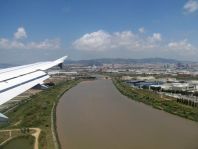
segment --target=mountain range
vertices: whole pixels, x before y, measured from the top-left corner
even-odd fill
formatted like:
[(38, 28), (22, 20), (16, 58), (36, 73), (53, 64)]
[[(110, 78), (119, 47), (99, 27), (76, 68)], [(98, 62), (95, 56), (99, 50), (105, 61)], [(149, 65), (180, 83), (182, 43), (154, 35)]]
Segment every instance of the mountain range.
[(159, 58), (150, 58), (136, 59), (132, 59), (116, 58), (104, 58), (100, 59), (96, 59), (82, 60), (67, 60), (66, 59), (65, 64), (78, 64), (87, 65), (91, 66), (89, 65), (94, 65), (99, 66), (103, 64), (142, 64), (146, 63), (153, 64), (176, 64), (180, 63), (184, 64), (188, 63), (192, 63), (194, 62), (187, 61), (183, 61), (171, 59)]

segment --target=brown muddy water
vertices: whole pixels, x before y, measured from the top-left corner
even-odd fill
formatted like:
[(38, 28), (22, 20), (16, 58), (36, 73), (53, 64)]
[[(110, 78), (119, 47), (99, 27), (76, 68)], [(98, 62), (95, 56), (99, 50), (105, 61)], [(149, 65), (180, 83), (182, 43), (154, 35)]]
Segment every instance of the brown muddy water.
[(198, 149), (198, 123), (158, 110), (138, 102), (132, 100), (120, 94), (114, 86), (111, 80), (98, 79), (94, 81), (88, 81), (82, 82), (64, 94), (61, 99), (57, 107), (57, 126), (58, 134), (62, 148), (63, 149)]

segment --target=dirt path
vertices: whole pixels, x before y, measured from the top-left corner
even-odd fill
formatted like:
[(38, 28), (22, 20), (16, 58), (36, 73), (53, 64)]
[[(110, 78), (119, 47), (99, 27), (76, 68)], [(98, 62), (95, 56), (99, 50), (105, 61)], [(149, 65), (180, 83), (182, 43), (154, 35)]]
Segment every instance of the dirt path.
[(40, 128), (29, 128), (32, 130), (36, 130), (34, 131), (36, 132), (31, 135), (35, 137), (35, 140), (34, 149), (38, 149), (39, 147), (39, 140), (38, 142), (39, 138), (39, 137), (41, 130)]
[(55, 103), (54, 102), (51, 112), (51, 130), (54, 144), (54, 148), (57, 149), (58, 149), (58, 145), (57, 138), (55, 134), (55, 130), (56, 132), (54, 125), (54, 118), (53, 114), (54, 114)]
[[(39, 138), (39, 137), (41, 130), (40, 128), (30, 128), (30, 130), (34, 130), (35, 132), (32, 134), (31, 135), (35, 137), (34, 149), (38, 149), (39, 147), (39, 140), (38, 142)], [(20, 129), (9, 129), (5, 130), (0, 130), (0, 132), (9, 132), (10, 136), (9, 138), (0, 144), (1, 145), (2, 145), (8, 141), (12, 139), (12, 135), (11, 135), (13, 131), (20, 131)]]

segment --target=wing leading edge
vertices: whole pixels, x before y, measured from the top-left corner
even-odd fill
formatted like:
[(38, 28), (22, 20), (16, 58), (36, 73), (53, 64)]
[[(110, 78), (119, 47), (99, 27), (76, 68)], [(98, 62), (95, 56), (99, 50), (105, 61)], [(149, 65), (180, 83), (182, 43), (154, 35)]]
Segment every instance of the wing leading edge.
[(42, 84), (44, 80), (48, 79), (50, 76), (44, 71), (52, 67), (62, 64), (67, 57), (68, 56), (65, 56), (57, 60), (53, 61), (46, 62), (42, 62), (26, 65), (15, 67), (4, 69), (0, 70), (0, 105), (1, 105), (10, 100), (16, 96), (35, 86), (39, 84)]

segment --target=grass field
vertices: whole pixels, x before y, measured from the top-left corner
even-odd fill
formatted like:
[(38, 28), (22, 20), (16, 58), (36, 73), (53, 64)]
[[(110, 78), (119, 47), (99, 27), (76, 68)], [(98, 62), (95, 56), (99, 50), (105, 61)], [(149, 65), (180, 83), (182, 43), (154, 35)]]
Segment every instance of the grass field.
[(6, 143), (3, 147), (0, 147), (0, 149), (33, 149), (34, 147), (34, 137), (29, 135), (27, 136), (22, 136), (15, 138), (14, 138)]

